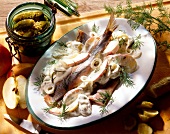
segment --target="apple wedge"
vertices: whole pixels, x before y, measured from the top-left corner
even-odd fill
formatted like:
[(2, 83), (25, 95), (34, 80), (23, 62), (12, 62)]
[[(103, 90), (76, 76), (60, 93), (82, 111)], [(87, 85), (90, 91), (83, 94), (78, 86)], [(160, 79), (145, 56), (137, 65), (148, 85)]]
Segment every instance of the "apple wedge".
[(24, 76), (20, 75), (16, 77), (11, 77), (7, 78), (7, 79), (4, 84), (3, 87), (3, 98), (6, 105), (9, 109), (13, 109), (17, 107), (18, 103), (19, 105), (22, 109), (24, 109), (28, 106), (26, 106), (25, 96), (25, 92), (27, 80)]
[(69, 67), (77, 65), (88, 59), (89, 55), (89, 53), (82, 53), (78, 54), (76, 57), (69, 59), (63, 59), (63, 63), (64, 62), (68, 65), (66, 66), (70, 66)]
[(4, 101), (6, 105), (9, 109), (13, 109), (16, 108), (19, 102), (19, 96), (16, 90), (16, 83), (14, 77), (9, 77), (5, 82), (3, 86), (3, 90), (2, 93)]
[(19, 93), (19, 106), (23, 109), (25, 109), (27, 107), (25, 97), (25, 93), (27, 80), (24, 76), (20, 75), (16, 77), (17, 84), (17, 88)]
[(53, 107), (55, 108), (50, 108), (49, 111), (49, 113), (53, 114), (57, 116), (62, 115), (63, 109), (63, 107), (59, 108), (57, 107)]
[[(77, 99), (70, 104), (68, 106), (66, 105), (65, 109), (66, 111), (64, 112), (69, 112), (67, 113), (73, 112), (78, 108), (79, 104), (78, 99)], [(64, 104), (63, 106), (59, 108), (57, 107), (51, 108), (49, 111), (49, 113), (59, 116), (60, 115), (61, 116), (64, 111), (63, 112), (64, 109), (63, 108)]]
[(81, 88), (75, 88), (71, 90), (70, 90), (64, 95), (63, 99), (63, 103), (67, 105), (66, 106), (70, 105), (72, 103), (77, 99), (79, 94), (83, 93), (83, 89)]
[(116, 38), (116, 40), (111, 41), (106, 47), (103, 52), (103, 55), (106, 56), (111, 54), (115, 54), (119, 49), (119, 42)]

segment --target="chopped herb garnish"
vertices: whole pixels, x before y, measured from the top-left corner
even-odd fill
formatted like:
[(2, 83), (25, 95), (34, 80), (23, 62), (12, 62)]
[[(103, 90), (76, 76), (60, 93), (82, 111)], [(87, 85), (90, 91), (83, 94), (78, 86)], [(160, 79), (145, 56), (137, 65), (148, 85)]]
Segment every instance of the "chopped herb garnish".
[(92, 28), (92, 31), (96, 33), (98, 33), (99, 30), (99, 26), (95, 26), (97, 25), (95, 23)]
[(108, 114), (108, 110), (106, 106), (102, 106), (99, 108), (102, 108), (98, 111), (102, 114), (100, 115)]
[[(140, 24), (144, 26), (152, 35), (157, 43), (157, 45), (161, 47), (162, 43), (163, 44), (164, 49), (170, 49), (169, 44), (167, 41), (159, 41), (160, 38), (157, 37), (161, 37), (163, 33), (170, 33), (170, 14), (168, 8), (164, 7), (164, 5), (163, 0), (156, 0), (155, 9), (151, 3), (146, 5), (144, 2), (142, 6), (137, 6), (133, 7), (132, 5), (132, 1), (130, 0), (126, 0), (126, 6), (123, 6), (122, 3), (118, 4), (117, 7), (113, 7), (105, 5), (104, 6), (105, 10), (109, 12), (108, 13), (114, 12), (114, 13), (117, 17), (124, 16), (127, 20), (128, 18), (128, 22), (132, 28), (133, 29), (137, 29), (140, 25)], [(153, 12), (157, 11), (157, 16), (155, 16), (154, 17)], [(161, 42), (165, 42), (163, 43)]]
[(52, 65), (56, 63), (56, 60), (51, 60), (50, 62), (49, 60), (47, 64)]
[(68, 114), (67, 109), (68, 111), (68, 107), (65, 106), (67, 105), (63, 103), (62, 106), (62, 113), (58, 116), (62, 119), (66, 119)]
[(42, 109), (47, 113), (48, 111), (49, 113), (49, 110), (55, 107), (59, 107), (59, 103), (58, 102), (54, 102), (50, 107)]
[(119, 45), (120, 47), (126, 44), (127, 40), (123, 38), (120, 38), (119, 41)]
[(140, 40), (141, 38), (141, 34), (138, 35), (138, 36), (134, 38), (134, 43), (132, 45), (132, 49), (135, 50), (140, 49), (143, 44), (144, 43)]
[(67, 46), (64, 42), (60, 41), (61, 42), (57, 41), (57, 43), (61, 46), (67, 47)]
[(106, 91), (107, 92), (101, 92), (99, 93), (101, 97), (97, 99), (97, 101), (102, 103), (104, 105), (102, 106), (101, 107), (101, 108), (99, 112), (102, 114), (100, 115), (107, 114), (108, 113), (107, 106), (107, 105), (110, 100), (111, 104), (113, 101), (112, 94), (110, 94)]
[(127, 73), (125, 68), (123, 67), (121, 67), (120, 79), (121, 83), (127, 87), (133, 87), (134, 85), (134, 83), (129, 74), (130, 73)]
[(44, 77), (44, 75), (40, 75), (40, 77), (37, 77), (35, 80), (37, 81), (33, 83), (35, 84), (34, 85), (38, 87), (40, 87), (43, 81)]

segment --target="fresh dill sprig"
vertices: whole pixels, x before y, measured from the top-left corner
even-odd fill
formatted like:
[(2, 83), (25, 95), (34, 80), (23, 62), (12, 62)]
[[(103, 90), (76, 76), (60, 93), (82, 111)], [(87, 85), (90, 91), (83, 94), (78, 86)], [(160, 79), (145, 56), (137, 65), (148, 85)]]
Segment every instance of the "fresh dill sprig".
[(127, 87), (133, 87), (134, 85), (134, 83), (129, 74), (130, 73), (127, 73), (125, 68), (123, 67), (121, 67), (120, 79), (121, 83)]
[(44, 75), (41, 75), (35, 79), (36, 81), (34, 83), (35, 86), (40, 87), (43, 81), (44, 77)]
[(64, 102), (62, 105), (62, 113), (58, 116), (62, 119), (65, 119), (67, 117), (68, 113), (68, 111), (67, 113), (68, 108)]
[(101, 97), (97, 99), (97, 101), (102, 103), (103, 105), (102, 104), (101, 108), (99, 112), (102, 114), (100, 115), (107, 114), (108, 113), (107, 106), (108, 102), (110, 101), (112, 103), (114, 101), (112, 97), (112, 94), (109, 94), (106, 90), (105, 92), (101, 92), (99, 93)]
[(108, 110), (106, 106), (101, 106), (99, 111), (101, 115), (108, 114)]
[(54, 102), (51, 106), (43, 109), (46, 113), (50, 111), (49, 110), (55, 107), (58, 107), (59, 103), (58, 105), (58, 102)]
[(57, 41), (57, 43), (61, 46), (67, 47), (66, 43), (65, 43), (61, 41)]
[(123, 38), (120, 38), (119, 41), (119, 45), (120, 47), (126, 44), (127, 40)]
[(134, 50), (140, 49), (143, 44), (144, 43), (140, 40), (141, 38), (141, 34), (140, 34), (134, 38), (134, 43), (133, 43), (131, 48)]
[(92, 27), (92, 31), (96, 33), (98, 33), (99, 29), (99, 26), (96, 26), (95, 22), (94, 25)]
[[(132, 28), (132, 29), (136, 29), (141, 25), (142, 25), (151, 33), (155, 40), (157, 44), (157, 45), (161, 47), (162, 44), (164, 44), (164, 47), (166, 47), (166, 49), (169, 49), (169, 43), (166, 41), (159, 41), (159, 38), (157, 37), (161, 37), (163, 33), (167, 32), (170, 33), (170, 13), (168, 12), (168, 8), (164, 7), (163, 0), (156, 0), (156, 7), (153, 7), (153, 5), (151, 3), (146, 5), (144, 2), (142, 6), (138, 6), (132, 7), (132, 1), (130, 0), (126, 0), (126, 6), (123, 6), (122, 3), (118, 4), (116, 7), (112, 7), (109, 5), (104, 5), (105, 10), (109, 13), (114, 12), (114, 13), (117, 17), (124, 16), (127, 20), (128, 18), (128, 22)], [(156, 17), (153, 15), (156, 10), (158, 12)], [(163, 43), (161, 42), (165, 42)]]
[(67, 109), (68, 111), (68, 106), (67, 108), (66, 104), (62, 103), (61, 106), (58, 102), (54, 102), (50, 107), (42, 109), (45, 111), (43, 112), (47, 112), (45, 113), (49, 112), (49, 110), (55, 107), (61, 108), (62, 110), (61, 114), (57, 116), (62, 120), (62, 119), (66, 119), (66, 118), (68, 114)]
[(50, 62), (49, 60), (47, 64), (52, 65), (54, 65), (56, 62), (56, 60), (50, 60)]

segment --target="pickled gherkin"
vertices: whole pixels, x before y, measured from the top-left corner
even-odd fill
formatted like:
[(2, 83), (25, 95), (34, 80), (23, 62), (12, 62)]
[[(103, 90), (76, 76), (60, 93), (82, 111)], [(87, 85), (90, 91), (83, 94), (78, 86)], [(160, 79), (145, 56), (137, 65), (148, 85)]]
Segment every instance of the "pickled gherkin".
[(22, 31), (15, 31), (16, 33), (17, 34), (24, 37), (31, 37), (35, 35), (35, 31), (31, 29), (30, 30), (24, 31), (20, 30)]
[(24, 11), (14, 16), (13, 21), (14, 22), (13, 29), (15, 33), (21, 36), (26, 37), (31, 37), (39, 35), (47, 29), (50, 25), (50, 23), (47, 17), (42, 11), (38, 10), (30, 10), (28, 11)]
[(48, 21), (37, 21), (39, 22), (35, 22), (34, 27), (34, 28), (40, 32), (44, 31), (49, 25), (50, 25)]
[(14, 25), (14, 28), (17, 32), (19, 30), (32, 28), (34, 26), (35, 22), (33, 19), (25, 19), (20, 21)]
[(44, 15), (42, 11), (38, 10), (35, 10), (31, 11), (24, 11), (14, 16), (13, 20), (14, 22), (18, 22), (25, 19), (29, 19), (40, 20), (42, 18), (43, 18)]

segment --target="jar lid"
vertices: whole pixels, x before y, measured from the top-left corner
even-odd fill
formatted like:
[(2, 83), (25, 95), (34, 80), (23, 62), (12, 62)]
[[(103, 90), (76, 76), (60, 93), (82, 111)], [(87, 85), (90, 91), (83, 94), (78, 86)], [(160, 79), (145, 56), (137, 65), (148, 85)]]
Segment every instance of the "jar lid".
[(64, 13), (65, 15), (70, 16), (74, 15), (79, 16), (80, 16), (79, 12), (77, 11), (78, 5), (72, 1), (70, 0), (44, 0), (44, 4), (48, 6), (52, 9), (53, 13), (56, 13), (57, 11), (57, 9)]

